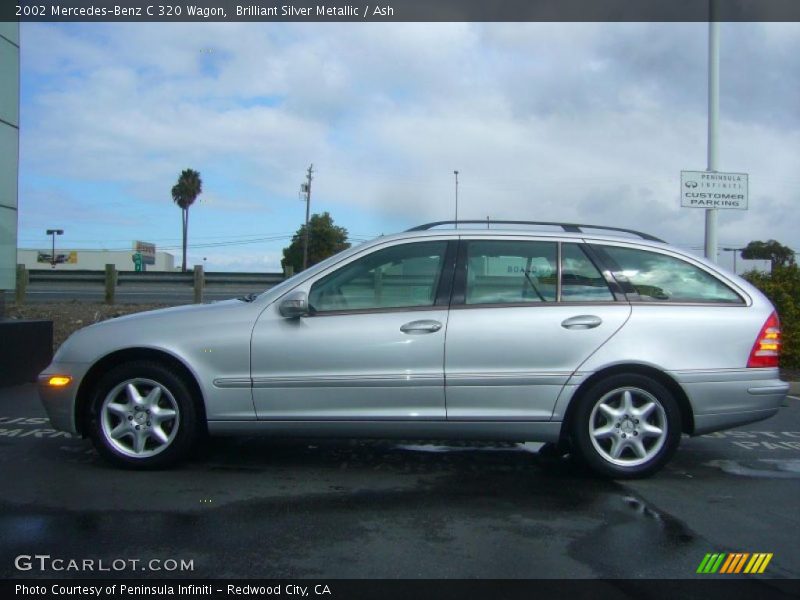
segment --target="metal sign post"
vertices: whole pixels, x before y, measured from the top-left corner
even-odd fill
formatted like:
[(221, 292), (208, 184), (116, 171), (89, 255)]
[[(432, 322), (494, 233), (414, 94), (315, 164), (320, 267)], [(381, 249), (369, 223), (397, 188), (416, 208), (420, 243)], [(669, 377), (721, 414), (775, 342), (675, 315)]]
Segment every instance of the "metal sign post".
[(142, 258), (142, 253), (137, 252), (132, 255), (132, 259), (134, 264), (134, 268), (135, 272), (142, 272), (144, 269), (144, 264)]
[[(710, 0), (709, 29), (708, 120), (708, 132), (707, 171), (715, 173), (718, 169), (718, 150), (717, 145), (719, 113), (719, 23), (715, 21), (714, 0)], [(705, 214), (705, 257), (712, 262), (717, 263), (717, 208), (708, 208)]]

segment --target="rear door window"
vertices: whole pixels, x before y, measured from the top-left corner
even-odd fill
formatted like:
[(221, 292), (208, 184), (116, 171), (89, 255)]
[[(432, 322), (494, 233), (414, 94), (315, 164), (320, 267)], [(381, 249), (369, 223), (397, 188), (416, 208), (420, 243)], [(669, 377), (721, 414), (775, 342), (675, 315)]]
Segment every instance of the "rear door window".
[(642, 301), (657, 302), (701, 303), (720, 303), (743, 304), (742, 298), (726, 284), (707, 272), (685, 261), (668, 255), (640, 249), (612, 246), (599, 246), (616, 264), (618, 270), (613, 275), (627, 279), (634, 288)]
[(465, 304), (507, 304), (555, 302), (557, 297), (557, 244), (553, 242), (501, 240), (503, 241), (469, 241), (467, 250)]

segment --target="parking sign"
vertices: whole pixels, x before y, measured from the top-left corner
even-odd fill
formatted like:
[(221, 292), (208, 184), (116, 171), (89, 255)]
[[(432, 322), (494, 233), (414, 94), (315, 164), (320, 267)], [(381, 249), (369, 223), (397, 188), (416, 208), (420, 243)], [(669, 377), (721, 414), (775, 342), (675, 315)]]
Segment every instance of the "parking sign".
[(729, 173), (702, 171), (681, 171), (681, 207), (697, 208), (734, 209), (747, 210), (749, 188), (748, 175), (744, 173)]

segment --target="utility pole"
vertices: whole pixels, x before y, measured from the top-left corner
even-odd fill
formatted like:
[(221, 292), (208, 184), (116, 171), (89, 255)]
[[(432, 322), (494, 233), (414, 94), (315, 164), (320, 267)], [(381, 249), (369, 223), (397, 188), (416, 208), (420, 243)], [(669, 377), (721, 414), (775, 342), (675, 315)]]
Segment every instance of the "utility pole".
[(306, 208), (304, 237), (303, 256), (303, 270), (307, 269), (308, 263), (309, 229), (310, 204), (311, 192), (311, 185), (313, 169), (313, 163), (308, 167), (306, 183), (301, 186), (301, 191), (305, 193)]
[[(709, 38), (708, 61), (708, 136), (707, 159), (707, 172), (714, 172), (718, 171), (718, 149), (717, 145), (719, 114), (719, 24), (716, 20), (715, 0), (709, 0)], [(712, 262), (717, 263), (717, 209), (706, 209), (705, 216), (705, 257)]]
[(454, 169), (455, 181), (455, 228), (458, 229), (458, 179), (459, 171)]

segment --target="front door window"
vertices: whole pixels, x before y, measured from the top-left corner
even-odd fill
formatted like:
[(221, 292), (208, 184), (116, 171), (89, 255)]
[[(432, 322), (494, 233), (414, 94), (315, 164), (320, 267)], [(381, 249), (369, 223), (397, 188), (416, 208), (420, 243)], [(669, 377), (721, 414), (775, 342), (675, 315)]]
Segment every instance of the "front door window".
[(402, 244), (376, 251), (352, 262), (314, 283), (309, 293), (309, 303), (312, 313), (321, 313), (354, 310), (362, 311), (380, 309), (423, 307), (430, 307), (434, 305), (446, 248), (447, 241), (435, 241)]

